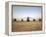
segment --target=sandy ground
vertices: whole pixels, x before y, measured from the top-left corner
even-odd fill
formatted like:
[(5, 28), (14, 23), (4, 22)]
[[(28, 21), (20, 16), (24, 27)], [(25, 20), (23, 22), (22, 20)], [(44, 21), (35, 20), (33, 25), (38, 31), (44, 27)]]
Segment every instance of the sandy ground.
[(17, 32), (28, 31), (37, 31), (42, 30), (42, 23), (39, 21), (34, 21), (28, 22), (24, 22), (16, 21), (18, 22), (13, 22), (12, 27), (12, 32)]

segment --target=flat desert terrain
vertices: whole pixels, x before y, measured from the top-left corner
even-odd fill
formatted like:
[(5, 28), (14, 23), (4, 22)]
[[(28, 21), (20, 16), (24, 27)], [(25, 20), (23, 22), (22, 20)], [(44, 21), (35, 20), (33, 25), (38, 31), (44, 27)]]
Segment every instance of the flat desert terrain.
[(24, 21), (15, 21), (14, 23), (13, 21), (12, 28), (12, 32), (17, 32), (28, 31), (38, 31), (42, 30), (42, 22), (40, 21), (32, 21), (28, 22)]

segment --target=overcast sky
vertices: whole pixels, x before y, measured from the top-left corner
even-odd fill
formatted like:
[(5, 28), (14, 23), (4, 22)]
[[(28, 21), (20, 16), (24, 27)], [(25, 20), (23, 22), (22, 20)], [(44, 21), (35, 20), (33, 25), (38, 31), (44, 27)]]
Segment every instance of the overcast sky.
[(17, 6), (13, 6), (13, 18), (15, 18), (19, 19), (24, 18), (25, 20), (26, 17), (37, 18), (41, 18), (41, 7), (29, 7)]

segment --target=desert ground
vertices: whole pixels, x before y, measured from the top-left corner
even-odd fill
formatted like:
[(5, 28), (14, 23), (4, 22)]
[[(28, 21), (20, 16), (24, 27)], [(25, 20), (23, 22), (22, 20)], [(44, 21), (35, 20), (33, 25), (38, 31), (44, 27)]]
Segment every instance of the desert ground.
[(15, 21), (14, 23), (13, 21), (12, 28), (12, 32), (17, 32), (28, 31), (38, 31), (42, 30), (42, 22), (40, 21), (29, 21), (31, 22), (23, 21)]

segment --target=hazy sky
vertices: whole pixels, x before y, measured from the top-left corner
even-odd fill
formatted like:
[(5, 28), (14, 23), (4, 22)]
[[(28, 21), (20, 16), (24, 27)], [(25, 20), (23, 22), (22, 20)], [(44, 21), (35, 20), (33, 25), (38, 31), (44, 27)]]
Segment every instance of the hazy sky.
[(41, 7), (29, 7), (17, 6), (13, 6), (13, 18), (15, 18), (19, 19), (28, 17), (35, 18), (41, 18)]

